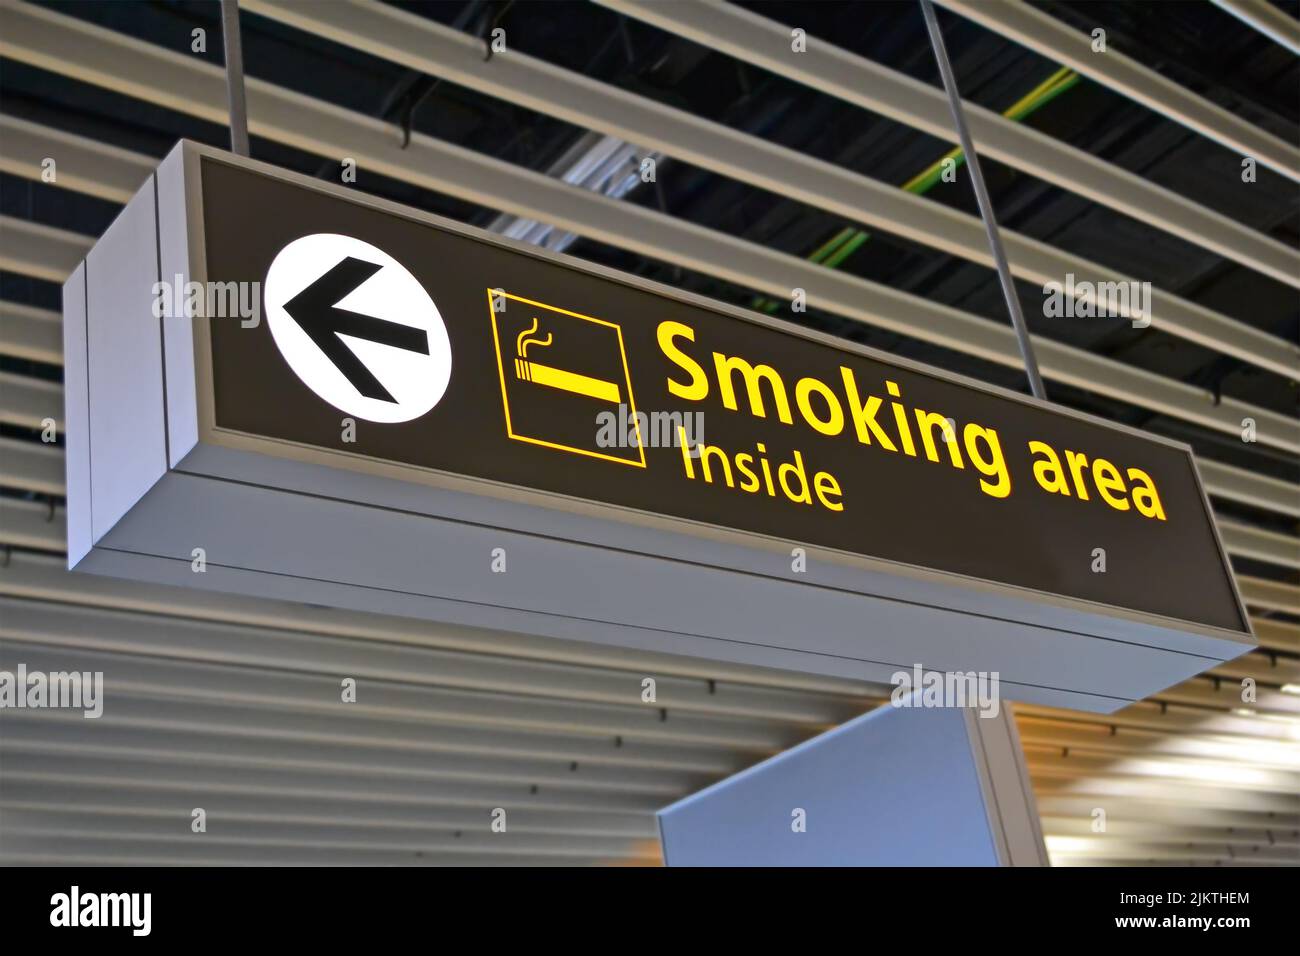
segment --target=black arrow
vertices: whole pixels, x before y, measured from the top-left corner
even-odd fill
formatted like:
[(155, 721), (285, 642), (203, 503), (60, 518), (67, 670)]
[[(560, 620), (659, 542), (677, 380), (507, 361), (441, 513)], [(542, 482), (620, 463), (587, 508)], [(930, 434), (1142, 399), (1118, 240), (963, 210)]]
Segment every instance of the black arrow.
[(301, 291), (283, 307), (286, 311), (357, 390), (363, 396), (393, 403), (397, 401), (339, 336), (347, 335), (422, 354), (429, 355), (428, 336), (425, 330), (339, 308), (335, 305), (380, 270), (383, 266), (348, 256)]

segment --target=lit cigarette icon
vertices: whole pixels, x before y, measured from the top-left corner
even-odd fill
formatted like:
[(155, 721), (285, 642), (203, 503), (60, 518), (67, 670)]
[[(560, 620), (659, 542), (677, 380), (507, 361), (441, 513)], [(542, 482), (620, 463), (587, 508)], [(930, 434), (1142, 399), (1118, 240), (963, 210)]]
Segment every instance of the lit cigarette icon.
[(553, 337), (549, 332), (544, 339), (533, 337), (539, 327), (539, 320), (534, 317), (532, 326), (517, 337), (515, 367), (517, 377), (522, 380), (582, 395), (616, 404), (620, 402), (620, 387), (617, 383), (588, 376), (527, 360), (527, 351), (530, 346), (544, 348), (552, 345)]

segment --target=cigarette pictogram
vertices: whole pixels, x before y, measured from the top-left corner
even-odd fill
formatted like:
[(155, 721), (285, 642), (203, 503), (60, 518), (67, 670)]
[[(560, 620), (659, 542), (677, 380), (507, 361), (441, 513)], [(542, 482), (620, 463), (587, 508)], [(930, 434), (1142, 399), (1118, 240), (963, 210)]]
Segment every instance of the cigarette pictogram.
[(620, 402), (621, 390), (618, 383), (597, 378), (529, 360), (527, 356), (529, 347), (546, 348), (552, 344), (553, 336), (550, 332), (543, 338), (535, 336), (540, 326), (539, 319), (534, 317), (531, 326), (517, 336), (515, 365), (516, 375), (521, 380), (586, 396), (591, 398), (616, 404)]
[[(621, 327), (618, 323), (509, 293), (500, 288), (487, 288), (486, 293), (507, 435), (515, 441), (639, 468), (648, 466)], [(625, 442), (605, 442), (605, 421), (612, 416), (614, 421), (634, 424)]]

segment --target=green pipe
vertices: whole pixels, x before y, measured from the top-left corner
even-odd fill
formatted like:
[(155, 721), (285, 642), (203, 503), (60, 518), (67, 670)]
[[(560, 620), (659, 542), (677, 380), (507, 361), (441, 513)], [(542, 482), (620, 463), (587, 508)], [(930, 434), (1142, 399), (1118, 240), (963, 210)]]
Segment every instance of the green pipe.
[[(1015, 122), (1020, 122), (1078, 83), (1082, 76), (1066, 67), (1061, 67), (1039, 85), (1003, 112), (1003, 116)], [(847, 225), (807, 257), (810, 261), (835, 269), (859, 248), (871, 235), (864, 230)], [(966, 161), (963, 151), (958, 146), (900, 187), (916, 195), (923, 195), (942, 179), (945, 161), (952, 160), (956, 169)], [(781, 302), (757, 296), (751, 303), (752, 308), (771, 314), (781, 307)]]

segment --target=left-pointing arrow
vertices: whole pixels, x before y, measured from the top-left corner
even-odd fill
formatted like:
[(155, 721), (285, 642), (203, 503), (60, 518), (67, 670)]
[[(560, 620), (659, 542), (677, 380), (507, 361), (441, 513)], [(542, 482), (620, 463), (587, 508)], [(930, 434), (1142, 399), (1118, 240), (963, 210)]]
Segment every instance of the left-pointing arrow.
[(366, 397), (393, 403), (398, 402), (340, 336), (345, 335), (422, 354), (429, 355), (428, 334), (426, 330), (340, 308), (336, 304), (382, 269), (381, 265), (348, 256), (301, 291), (283, 307), (360, 394)]

